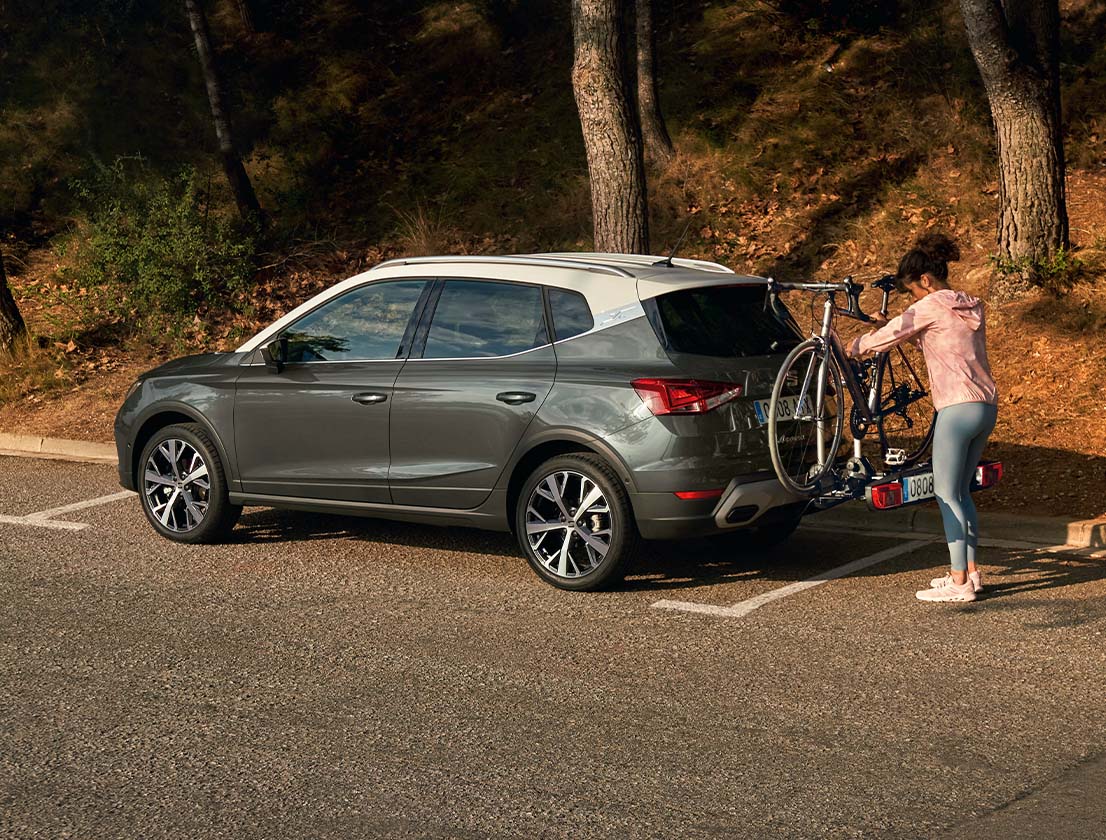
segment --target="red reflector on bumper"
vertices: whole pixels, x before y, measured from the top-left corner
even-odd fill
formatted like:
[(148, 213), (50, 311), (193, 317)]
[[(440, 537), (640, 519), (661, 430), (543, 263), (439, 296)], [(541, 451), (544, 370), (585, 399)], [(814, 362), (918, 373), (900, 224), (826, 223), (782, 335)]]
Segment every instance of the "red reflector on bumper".
[(675, 495), (682, 500), (699, 500), (719, 498), (723, 495), (723, 489), (715, 490), (687, 491), (675, 492)]
[(901, 506), (903, 503), (903, 494), (901, 482), (893, 482), (885, 484), (876, 485), (871, 488), (871, 501), (874, 508), (881, 509), (886, 509)]
[(1002, 463), (997, 461), (983, 464), (977, 467), (976, 481), (980, 489), (988, 488), (997, 484), (1003, 478), (1003, 467)]

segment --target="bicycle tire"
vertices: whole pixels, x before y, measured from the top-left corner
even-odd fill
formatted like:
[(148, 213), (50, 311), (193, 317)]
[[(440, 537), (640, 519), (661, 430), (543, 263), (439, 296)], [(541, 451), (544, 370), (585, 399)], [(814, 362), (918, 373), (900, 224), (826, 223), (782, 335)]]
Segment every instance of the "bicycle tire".
[[(785, 359), (779, 371), (773, 388), (768, 417), (768, 440), (773, 467), (781, 483), (793, 492), (800, 495), (813, 495), (818, 490), (823, 479), (831, 470), (843, 436), (845, 410), (842, 404), (844, 393), (843, 379), (834, 356), (828, 354), (825, 346), (820, 340), (810, 339), (796, 346)], [(829, 385), (838, 404), (832, 422), (833, 435), (826, 445), (827, 459), (819, 466), (815, 453), (814, 466), (804, 469), (810, 452), (802, 451), (799, 463), (795, 463), (794, 450), (789, 448), (786, 454), (781, 451), (780, 423), (794, 424), (795, 418), (780, 418), (780, 407), (788, 389), (787, 380), (792, 367), (797, 369), (797, 384), (791, 387), (801, 391), (806, 380), (815, 394), (818, 388), (817, 378), (808, 381), (808, 372), (812, 363), (816, 372), (821, 358), (826, 361), (827, 379), (823, 384), (829, 394)], [(811, 446), (817, 447), (816, 439), (808, 437), (805, 449), (809, 450)], [(802, 362), (802, 357), (810, 355), (810, 362)], [(824, 399), (814, 404), (827, 405)]]
[[(891, 448), (906, 448), (906, 459), (899, 468), (910, 466), (917, 462), (930, 447), (934, 435), (936, 414), (929, 394), (909, 404), (908, 409), (917, 407), (919, 416), (912, 418), (900, 413), (883, 414), (882, 409), (884, 380), (891, 376), (893, 361), (893, 351), (881, 355), (876, 372), (875, 387), (881, 401), (880, 414), (876, 422), (877, 432), (881, 449), (881, 457), (886, 468), (886, 453)], [(901, 418), (899, 422), (905, 421), (909, 425), (929, 423), (922, 427), (922, 433), (907, 436), (891, 427), (891, 417)], [(913, 377), (915, 383), (925, 391), (924, 385), (908, 362), (905, 366)], [(906, 443), (910, 448), (894, 445)], [(901, 354), (901, 348), (894, 348)]]

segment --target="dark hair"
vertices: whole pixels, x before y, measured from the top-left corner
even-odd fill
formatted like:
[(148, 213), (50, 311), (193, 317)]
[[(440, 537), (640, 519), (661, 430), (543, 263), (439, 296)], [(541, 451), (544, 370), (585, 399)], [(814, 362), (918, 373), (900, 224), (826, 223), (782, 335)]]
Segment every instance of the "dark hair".
[(917, 240), (913, 248), (904, 255), (899, 264), (896, 276), (897, 285), (900, 291), (905, 291), (906, 284), (918, 282), (922, 274), (928, 274), (940, 281), (945, 282), (948, 276), (948, 262), (960, 259), (960, 251), (957, 245), (950, 237), (942, 233), (932, 232), (923, 235)]

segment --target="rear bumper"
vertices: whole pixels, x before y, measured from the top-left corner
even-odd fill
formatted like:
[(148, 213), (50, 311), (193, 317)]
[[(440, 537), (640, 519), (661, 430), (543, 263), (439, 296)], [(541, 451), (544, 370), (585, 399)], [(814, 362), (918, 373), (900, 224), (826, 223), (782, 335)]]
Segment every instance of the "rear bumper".
[(807, 500), (788, 491), (776, 478), (746, 477), (732, 479), (719, 499), (705, 500), (681, 500), (672, 493), (635, 493), (631, 499), (640, 533), (644, 538), (662, 540), (706, 536), (757, 525), (769, 512), (783, 508), (795, 509)]

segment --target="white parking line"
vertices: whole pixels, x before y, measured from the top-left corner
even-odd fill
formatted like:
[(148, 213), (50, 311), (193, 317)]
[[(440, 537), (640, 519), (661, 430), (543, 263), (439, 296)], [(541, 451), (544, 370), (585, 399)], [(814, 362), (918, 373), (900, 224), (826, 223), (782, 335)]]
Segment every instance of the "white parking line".
[(137, 495), (134, 491), (124, 490), (119, 492), (38, 512), (27, 514), (25, 518), (32, 520), (42, 520), (51, 519), (59, 515), (105, 504), (125, 498)]
[(764, 605), (817, 586), (895, 557), (909, 553), (923, 546), (931, 544), (931, 539), (909, 541), (818, 574), (808, 579), (790, 584), (770, 591), (730, 606), (721, 606), (679, 601), (661, 600), (650, 605), (655, 608), (707, 614), (721, 617), (738, 618), (745, 616)]
[(87, 523), (75, 522), (54, 519), (54, 517), (105, 504), (138, 495), (131, 491), (120, 491), (120, 492), (20, 516), (0, 515), (0, 523), (5, 524), (27, 525), (31, 526), (57, 530), (79, 530), (89, 527)]
[(20, 516), (0, 515), (0, 524), (26, 525), (58, 530), (81, 530), (88, 527), (86, 523), (63, 521), (37, 520), (30, 520), (26, 517)]

